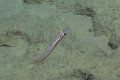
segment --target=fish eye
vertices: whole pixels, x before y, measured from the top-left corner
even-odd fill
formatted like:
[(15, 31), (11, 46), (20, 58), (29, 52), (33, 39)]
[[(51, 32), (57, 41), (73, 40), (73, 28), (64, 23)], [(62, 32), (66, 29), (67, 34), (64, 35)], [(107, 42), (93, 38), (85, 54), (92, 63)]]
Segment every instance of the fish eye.
[(66, 32), (63, 34), (66, 35)]

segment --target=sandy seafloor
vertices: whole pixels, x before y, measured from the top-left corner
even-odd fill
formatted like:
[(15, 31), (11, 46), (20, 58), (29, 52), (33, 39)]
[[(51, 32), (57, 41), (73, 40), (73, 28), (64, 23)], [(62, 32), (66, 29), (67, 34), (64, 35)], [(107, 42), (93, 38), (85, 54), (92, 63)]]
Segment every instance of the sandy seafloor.
[[(4, 46), (0, 46), (0, 80), (120, 80), (120, 48), (118, 44), (117, 49), (112, 49), (108, 44), (109, 40), (110, 40), (108, 31), (107, 36), (103, 34), (95, 36), (92, 18), (90, 16), (80, 15), (75, 14), (75, 4), (78, 3), (83, 7), (84, 6), (92, 7), (96, 13), (99, 21), (103, 21), (101, 25), (105, 25), (104, 21), (112, 21), (107, 19), (111, 16), (106, 16), (111, 14), (110, 9), (114, 7), (115, 9), (120, 7), (119, 4), (120, 0), (112, 0), (108, 1), (102, 0), (101, 1), (97, 0), (49, 0), (46, 1), (42, 0), (34, 0), (39, 2), (28, 3), (30, 0), (17, 0), (0, 0), (0, 45), (5, 44), (9, 45), (11, 47)], [(64, 37), (55, 47), (45, 61), (40, 63), (36, 63), (32, 64), (32, 60), (38, 59), (42, 55), (49, 44), (56, 35), (62, 30), (67, 29), (65, 28), (69, 28), (68, 32)], [(107, 24), (107, 30), (114, 29), (114, 34), (115, 32), (119, 41), (120, 33), (119, 24), (119, 19), (117, 19), (115, 25), (119, 27), (111, 27), (110, 28), (111, 24)], [(119, 10), (114, 13), (119, 15)], [(115, 19), (120, 17), (116, 16)], [(102, 14), (106, 12), (106, 15)]]

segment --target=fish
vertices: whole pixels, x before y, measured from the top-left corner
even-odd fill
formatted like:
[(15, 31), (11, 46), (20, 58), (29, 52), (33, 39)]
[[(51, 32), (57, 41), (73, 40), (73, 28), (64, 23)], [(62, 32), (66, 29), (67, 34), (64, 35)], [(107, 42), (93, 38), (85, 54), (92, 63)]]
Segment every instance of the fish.
[(43, 55), (38, 59), (33, 61), (34, 63), (38, 63), (44, 61), (50, 53), (51, 51), (58, 42), (65, 36), (68, 31), (68, 27), (67, 29), (62, 30), (59, 32), (60, 33), (56, 35), (56, 36), (48, 46)]

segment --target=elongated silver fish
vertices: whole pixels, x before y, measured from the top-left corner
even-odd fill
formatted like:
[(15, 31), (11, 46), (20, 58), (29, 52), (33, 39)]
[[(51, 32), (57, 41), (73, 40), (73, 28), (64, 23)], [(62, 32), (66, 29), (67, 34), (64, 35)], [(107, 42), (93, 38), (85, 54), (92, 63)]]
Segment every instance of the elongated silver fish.
[(34, 63), (38, 63), (46, 59), (46, 58), (50, 53), (51, 51), (58, 41), (62, 39), (65, 34), (66, 36), (66, 34), (68, 30), (68, 28), (64, 30), (61, 30), (59, 33), (52, 41), (49, 45), (44, 53), (39, 59), (35, 60), (34, 59)]

